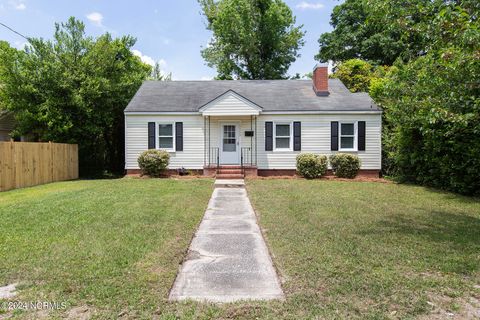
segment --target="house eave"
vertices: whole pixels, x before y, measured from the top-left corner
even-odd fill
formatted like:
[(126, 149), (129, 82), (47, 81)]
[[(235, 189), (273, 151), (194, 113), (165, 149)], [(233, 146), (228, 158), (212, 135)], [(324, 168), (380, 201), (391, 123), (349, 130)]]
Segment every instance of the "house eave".
[[(381, 110), (322, 110), (324, 111), (316, 110), (276, 111), (272, 111), (263, 111), (261, 114), (264, 115), (298, 114), (381, 114), (384, 112)], [(140, 115), (183, 115), (218, 116), (237, 116), (232, 114), (203, 114), (200, 112), (195, 111), (191, 112), (164, 111), (163, 111), (124, 111), (124, 115), (133, 115), (131, 116)], [(259, 113), (251, 115), (260, 115)]]

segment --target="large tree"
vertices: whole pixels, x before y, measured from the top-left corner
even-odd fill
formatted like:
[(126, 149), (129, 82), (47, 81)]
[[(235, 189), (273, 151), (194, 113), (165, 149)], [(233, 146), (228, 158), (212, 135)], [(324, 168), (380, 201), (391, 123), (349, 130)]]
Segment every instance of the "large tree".
[(391, 65), (399, 58), (405, 61), (425, 53), (425, 47), (429, 45), (431, 40), (423, 31), (423, 25), (427, 25), (438, 13), (442, 5), (446, 2), (454, 2), (456, 1), (434, 0), (346, 0), (345, 2), (335, 7), (331, 16), (330, 22), (335, 30), (322, 34), (319, 39), (320, 48), (316, 58), (322, 61), (330, 61), (339, 62), (355, 58), (366, 60), (376, 64)]
[(1, 103), (14, 112), (18, 123), (17, 133), (31, 135), (35, 140), (74, 143), (79, 143), (81, 173), (92, 171), (110, 170), (117, 171), (122, 169), (124, 164), (124, 125), (123, 110), (142, 82), (151, 73), (151, 67), (142, 62), (130, 51), (136, 40), (129, 36), (114, 39), (108, 32), (95, 39), (86, 36), (83, 23), (71, 17), (66, 23), (57, 24), (53, 40), (29, 38), (29, 44), (24, 52), (7, 47), (3, 44), (0, 48), (0, 80), (3, 84), (0, 96)]
[(405, 45), (401, 38), (401, 34), (393, 29), (387, 28), (383, 25), (375, 20), (370, 19), (371, 14), (367, 0), (346, 0), (345, 2), (333, 8), (330, 24), (334, 27), (333, 31), (322, 34), (319, 39), (320, 49), (315, 58), (324, 62), (331, 60), (335, 62), (339, 62), (356, 58), (367, 60), (378, 64), (391, 65), (401, 54), (405, 47)]
[[(480, 194), (480, 53), (478, 45), (480, 41), (480, 4), (468, 1), (459, 4), (451, 2), (443, 4), (436, 8), (431, 8), (436, 14), (432, 20), (405, 28), (404, 32), (408, 35), (416, 31), (429, 39), (422, 55), (407, 62), (398, 61), (383, 80), (376, 81), (370, 89), (370, 93), (377, 102), (383, 106), (386, 120), (384, 127), (388, 129), (385, 135), (384, 145), (392, 171), (399, 179), (423, 184), (467, 194)], [(378, 16), (388, 17), (389, 13), (388, 9)], [(401, 30), (402, 21), (398, 20), (397, 24)]]
[(200, 5), (207, 20), (207, 28), (214, 33), (208, 46), (202, 50), (202, 55), (209, 66), (216, 68), (219, 79), (280, 79), (287, 78), (287, 72), (291, 64), (299, 57), (298, 50), (304, 44), (302, 26), (295, 26), (296, 20), (288, 6), (281, 0), (199, 0)]

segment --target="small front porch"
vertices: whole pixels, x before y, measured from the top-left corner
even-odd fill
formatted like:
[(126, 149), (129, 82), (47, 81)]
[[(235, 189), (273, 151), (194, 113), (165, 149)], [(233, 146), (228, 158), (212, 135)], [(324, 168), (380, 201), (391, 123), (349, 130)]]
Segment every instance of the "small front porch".
[(210, 176), (214, 176), (221, 179), (235, 179), (242, 178), (246, 176), (257, 176), (257, 120), (256, 116), (244, 117), (219, 117), (207, 116), (204, 120), (205, 128), (204, 151), (205, 149), (204, 162), (204, 175)]
[(257, 174), (257, 156), (258, 152), (257, 133), (257, 118), (263, 108), (246, 99), (233, 91), (228, 91), (215, 99), (200, 109), (204, 118), (204, 174), (210, 176), (216, 176), (217, 178), (234, 179)]

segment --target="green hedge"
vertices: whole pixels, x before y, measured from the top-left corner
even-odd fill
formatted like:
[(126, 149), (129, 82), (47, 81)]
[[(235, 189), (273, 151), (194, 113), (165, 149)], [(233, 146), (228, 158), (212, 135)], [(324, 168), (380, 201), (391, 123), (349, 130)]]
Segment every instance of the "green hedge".
[(312, 179), (317, 178), (322, 176), (326, 173), (328, 161), (327, 163), (327, 157), (322, 155), (317, 155), (310, 153), (304, 153), (298, 155), (296, 159), (297, 163), (297, 170), (299, 174), (308, 179)]
[(157, 177), (161, 175), (165, 170), (168, 166), (170, 157), (169, 153), (163, 150), (147, 150), (140, 155), (138, 159), (138, 163), (141, 170), (144, 175), (148, 175), (153, 177)]
[(344, 178), (348, 178), (352, 179), (355, 178), (359, 170), (360, 170), (361, 162), (358, 156), (350, 154), (342, 153), (338, 153), (330, 156), (330, 164), (334, 173), (338, 177)]

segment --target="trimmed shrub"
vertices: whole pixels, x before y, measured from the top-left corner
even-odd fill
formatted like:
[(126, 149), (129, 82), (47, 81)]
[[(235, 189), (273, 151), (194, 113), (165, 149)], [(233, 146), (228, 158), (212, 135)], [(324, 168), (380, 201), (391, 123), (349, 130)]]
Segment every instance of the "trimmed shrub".
[(308, 179), (312, 179), (320, 177), (326, 173), (328, 161), (327, 163), (327, 157), (323, 155), (317, 155), (310, 153), (302, 153), (297, 156), (296, 161), (297, 170), (300, 174), (302, 176)]
[(147, 175), (154, 177), (158, 177), (164, 172), (168, 165), (170, 157), (169, 153), (163, 150), (147, 150), (141, 154), (138, 158), (138, 162), (139, 166), (142, 171), (142, 174)]
[(352, 179), (356, 177), (361, 166), (361, 162), (358, 156), (350, 154), (344, 153), (338, 153), (330, 156), (330, 164), (335, 175), (335, 176), (343, 178), (348, 178)]

